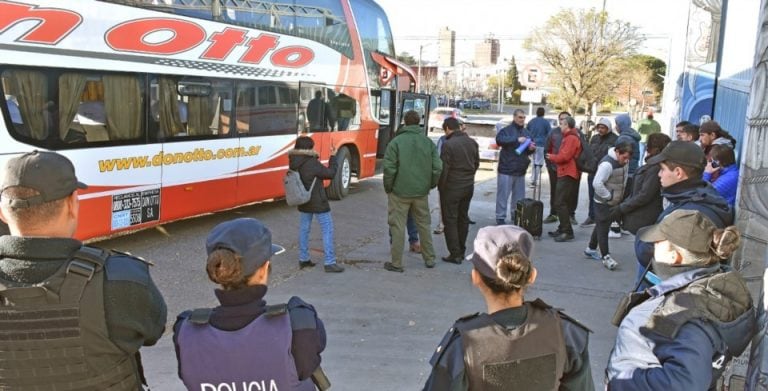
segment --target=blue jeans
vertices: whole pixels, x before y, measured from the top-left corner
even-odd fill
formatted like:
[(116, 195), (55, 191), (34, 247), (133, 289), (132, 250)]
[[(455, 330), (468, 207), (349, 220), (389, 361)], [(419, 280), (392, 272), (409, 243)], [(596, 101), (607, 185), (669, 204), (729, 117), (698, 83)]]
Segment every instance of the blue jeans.
[(312, 213), (300, 212), (299, 245), (299, 260), (303, 262), (310, 260), (309, 247), (309, 241), (311, 225), (313, 216), (317, 216), (317, 220), (321, 227), (324, 253), (324, 265), (331, 265), (336, 263), (336, 259), (334, 247), (334, 231), (333, 222), (330, 211), (322, 213)]

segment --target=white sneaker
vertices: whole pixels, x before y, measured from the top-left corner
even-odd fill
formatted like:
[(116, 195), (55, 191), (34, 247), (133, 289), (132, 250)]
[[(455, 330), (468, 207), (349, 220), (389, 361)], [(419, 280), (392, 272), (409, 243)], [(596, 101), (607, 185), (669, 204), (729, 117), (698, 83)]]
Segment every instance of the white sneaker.
[(611, 230), (609, 230), (608, 237), (611, 238), (622, 238), (622, 233), (620, 232), (615, 232)]
[(614, 270), (618, 265), (618, 263), (612, 258), (610, 254), (606, 254), (606, 255), (602, 257), (602, 262), (604, 266), (605, 267), (609, 270)]
[(602, 259), (598, 250), (594, 249), (586, 248), (584, 251), (585, 256), (587, 257), (598, 261)]

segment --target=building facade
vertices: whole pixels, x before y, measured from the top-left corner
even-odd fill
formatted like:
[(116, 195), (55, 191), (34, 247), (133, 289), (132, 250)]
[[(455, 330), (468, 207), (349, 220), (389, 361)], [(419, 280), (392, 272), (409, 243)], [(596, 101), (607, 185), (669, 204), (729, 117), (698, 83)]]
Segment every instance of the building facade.
[(475, 65), (479, 67), (484, 67), (494, 65), (496, 65), (498, 60), (500, 49), (499, 40), (492, 37), (488, 37), (482, 42), (477, 44), (475, 48)]
[(438, 65), (441, 67), (453, 67), (455, 64), (455, 59), (456, 33), (448, 27), (445, 27), (438, 32)]

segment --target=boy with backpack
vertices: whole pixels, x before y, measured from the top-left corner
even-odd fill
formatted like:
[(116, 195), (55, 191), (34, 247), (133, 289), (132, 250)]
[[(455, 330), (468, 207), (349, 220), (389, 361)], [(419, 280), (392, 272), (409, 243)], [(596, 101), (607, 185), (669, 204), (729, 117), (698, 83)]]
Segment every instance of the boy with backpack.
[[(297, 206), (300, 213), (299, 244), (299, 268), (312, 267), (316, 265), (309, 256), (309, 236), (313, 217), (317, 217), (322, 231), (324, 254), (324, 268), (325, 272), (337, 273), (345, 271), (343, 267), (337, 264), (334, 247), (334, 229), (328, 199), (322, 183), (323, 179), (332, 179), (337, 172), (336, 152), (335, 148), (331, 146), (331, 154), (328, 168), (319, 161), (318, 153), (314, 149), (314, 141), (309, 137), (304, 136), (297, 138), (294, 149), (289, 151), (289, 170), (297, 171), (305, 188), (310, 191), (309, 201)], [(286, 194), (290, 193), (288, 190), (289, 186), (286, 186)]]

